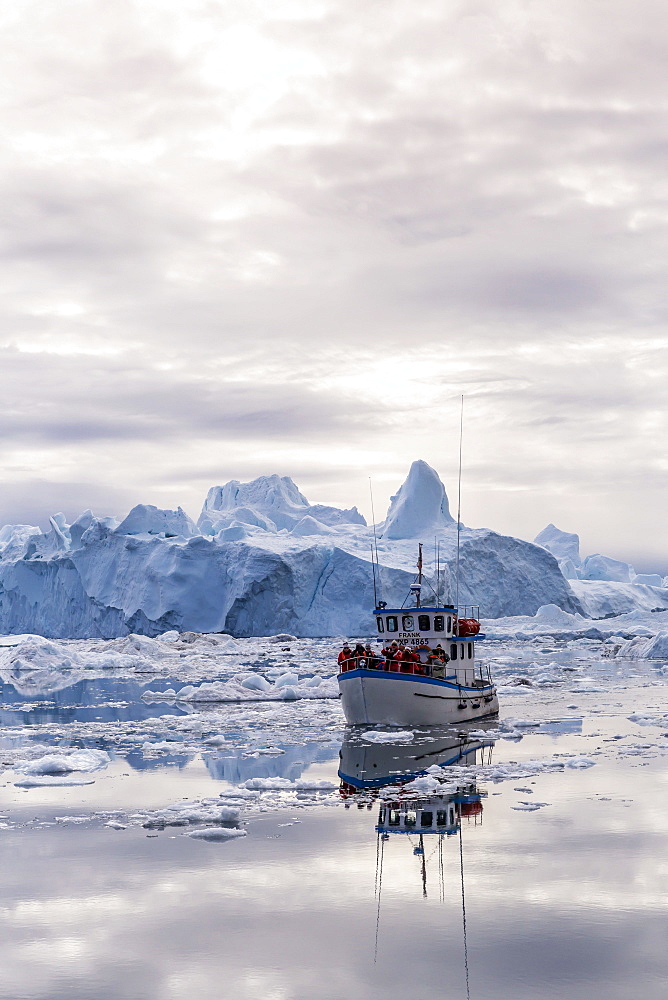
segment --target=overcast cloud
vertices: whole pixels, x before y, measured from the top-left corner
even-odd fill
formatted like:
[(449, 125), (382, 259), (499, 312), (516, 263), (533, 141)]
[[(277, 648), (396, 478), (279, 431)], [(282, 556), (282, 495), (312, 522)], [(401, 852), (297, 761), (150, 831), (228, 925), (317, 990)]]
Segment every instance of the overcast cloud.
[(0, 521), (41, 521), (57, 510), (123, 514), (135, 502), (184, 507), (195, 516), (209, 485), (274, 472), (292, 476), (310, 499), (368, 508), (368, 477), (372, 475), (381, 509), (417, 456), (436, 466), (454, 497), (460, 393), (465, 394), (464, 521), (531, 538), (549, 521), (582, 534), (584, 552), (600, 551), (668, 572), (668, 539), (664, 523), (668, 464), (666, 452), (668, 140), (665, 82), (668, 42), (664, 5), (656, 2), (481, 2), (311, 0), (38, 2), (19, 0), (0, 13), (4, 100), (0, 111), (1, 301)]

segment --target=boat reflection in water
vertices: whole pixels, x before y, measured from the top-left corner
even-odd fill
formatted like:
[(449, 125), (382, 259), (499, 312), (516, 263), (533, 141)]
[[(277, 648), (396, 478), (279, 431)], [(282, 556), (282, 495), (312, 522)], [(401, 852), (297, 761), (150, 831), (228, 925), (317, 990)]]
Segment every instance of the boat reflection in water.
[(376, 741), (380, 735), (390, 738), (392, 734), (374, 734), (374, 739), (366, 738), (364, 730), (352, 728), (347, 729), (340, 753), (339, 778), (342, 798), (358, 796), (358, 802), (369, 801), (375, 792), (386, 789), (381, 797), (387, 798), (387, 786), (402, 786), (425, 774), (434, 764), (443, 767), (455, 765), (462, 767), (489, 763), (494, 742), (479, 735), (483, 728), (478, 722), (474, 736), (460, 729), (443, 728), (418, 731), (410, 743)]
[[(412, 848), (412, 854), (418, 858), (422, 895), (426, 898), (428, 894), (427, 860), (437, 856), (439, 899), (444, 903), (446, 898), (443, 849), (446, 839), (458, 836), (458, 846), (453, 845), (459, 860), (464, 964), (466, 995), (470, 997), (464, 880), (464, 860), (462, 825), (479, 825), (482, 821), (484, 791), (478, 788), (474, 773), (467, 777), (466, 768), (490, 763), (494, 742), (481, 736), (479, 724), (475, 736), (460, 730), (444, 729), (417, 732), (411, 744), (375, 742), (379, 734), (368, 740), (361, 729), (348, 729), (340, 753), (340, 793), (347, 808), (354, 803), (361, 809), (379, 807), (375, 829), (377, 841), (375, 894), (377, 899), (376, 936), (373, 961), (377, 959), (381, 909), (385, 846), (396, 834), (399, 843)], [(461, 774), (443, 776), (442, 791), (429, 780), (421, 787), (418, 779), (434, 765), (445, 767), (455, 765), (463, 770)]]
[[(381, 855), (383, 845), (394, 833), (412, 838), (413, 853), (424, 858), (425, 838), (437, 836), (442, 840), (461, 832), (462, 820), (481, 822), (485, 793), (478, 788), (474, 776), (467, 778), (465, 768), (490, 763), (494, 742), (479, 735), (479, 729), (474, 737), (466, 732), (443, 729), (419, 732), (410, 744), (376, 742), (377, 737), (392, 735), (374, 733), (374, 739), (367, 739), (363, 730), (349, 729), (340, 752), (340, 793), (348, 808), (353, 802), (360, 808), (372, 809), (374, 802), (380, 802), (376, 830)], [(427, 782), (424, 788), (415, 780), (426, 774), (433, 765), (444, 767), (455, 765), (464, 772), (453, 777), (448, 775), (440, 790), (434, 781)], [(427, 894), (426, 866), (422, 864), (423, 894)], [(442, 844), (438, 844), (439, 860), (442, 861)]]

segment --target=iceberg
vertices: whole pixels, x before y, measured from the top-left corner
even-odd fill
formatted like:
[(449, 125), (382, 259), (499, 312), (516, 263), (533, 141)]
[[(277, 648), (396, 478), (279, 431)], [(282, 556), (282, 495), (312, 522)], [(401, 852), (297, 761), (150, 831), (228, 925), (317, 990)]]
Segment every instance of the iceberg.
[(628, 613), (635, 610), (651, 612), (668, 609), (668, 588), (658, 588), (635, 583), (626, 583), (611, 581), (581, 581), (571, 581), (571, 589), (581, 604), (585, 614), (591, 618), (600, 619)]
[(662, 588), (667, 585), (659, 574), (636, 574), (631, 581), (635, 585), (643, 585)]
[(623, 561), (597, 553), (581, 558), (579, 535), (560, 530), (554, 524), (550, 524), (535, 537), (534, 542), (551, 552), (557, 559), (564, 578), (569, 581), (571, 590), (588, 616), (596, 619), (623, 614), (633, 610), (656, 611), (668, 608), (668, 578), (663, 579), (660, 574), (636, 574), (633, 566)]
[(198, 532), (194, 523), (180, 507), (175, 511), (160, 509), (152, 505), (139, 504), (132, 509), (127, 516), (115, 530), (119, 534), (131, 535), (144, 534), (163, 535), (167, 537), (190, 537)]
[(443, 484), (435, 471), (425, 461), (419, 460), (412, 463), (407, 479), (396, 495), (391, 498), (391, 503), (382, 532), (383, 539), (417, 539), (430, 538), (441, 529), (450, 527), (454, 522), (449, 510), (449, 503)]
[(534, 543), (540, 545), (548, 550), (559, 560), (570, 560), (573, 566), (578, 567), (581, 563), (579, 548), (579, 538), (577, 534), (563, 531), (551, 523), (534, 538)]
[(266, 531), (291, 530), (308, 515), (324, 525), (358, 524), (366, 527), (366, 521), (354, 506), (351, 510), (341, 510), (321, 504), (311, 505), (290, 478), (285, 476), (272, 475), (260, 477), (247, 484), (233, 479), (225, 485), (212, 487), (208, 493), (198, 523), (200, 529), (210, 524), (215, 529), (228, 526), (234, 521), (258, 527)]
[[(243, 484), (237, 480), (210, 489), (196, 525), (180, 507), (175, 512), (139, 503), (121, 522), (86, 511), (69, 526), (62, 514), (54, 515), (46, 532), (29, 525), (11, 525), (0, 529), (0, 634), (34, 634), (50, 638), (113, 638), (133, 635), (154, 636), (175, 632), (222, 633), (236, 637), (282, 635), (302, 637), (369, 635), (375, 597), (400, 605), (414, 577), (418, 540), (424, 541), (424, 601), (429, 600), (430, 583), (442, 598), (454, 600), (457, 529), (441, 479), (424, 461), (416, 461), (392, 501), (384, 521), (376, 526), (379, 560), (374, 581), (370, 550), (375, 535), (356, 508), (344, 509), (309, 502), (290, 478), (273, 474)], [(601, 616), (639, 608), (649, 611), (668, 606), (668, 591), (646, 585), (565, 578), (559, 560), (580, 558), (577, 538), (552, 526), (540, 545), (482, 528), (461, 527), (459, 602), (479, 605), (486, 619), (533, 614), (549, 604), (568, 614)], [(440, 575), (437, 581), (433, 542), (439, 541)]]
[(586, 557), (583, 562), (580, 575), (582, 580), (603, 581), (611, 581), (623, 583), (630, 583), (635, 575), (633, 568), (628, 564), (622, 561), (601, 555), (597, 553)]

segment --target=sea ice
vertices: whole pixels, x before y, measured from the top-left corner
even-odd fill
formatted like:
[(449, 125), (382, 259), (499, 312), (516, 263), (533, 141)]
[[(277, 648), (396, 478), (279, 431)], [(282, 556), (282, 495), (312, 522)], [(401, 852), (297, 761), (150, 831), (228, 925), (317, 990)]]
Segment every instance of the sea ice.
[(187, 831), (186, 835), (192, 838), (210, 841), (225, 841), (236, 838), (242, 837), (247, 835), (247, 831), (243, 829), (228, 827), (205, 827)]
[(388, 732), (382, 731), (364, 731), (364, 740), (373, 743), (407, 743), (413, 740), (414, 735), (412, 731), (402, 731), (401, 730)]
[(105, 767), (109, 764), (111, 758), (107, 752), (101, 750), (85, 749), (80, 749), (64, 753), (48, 753), (34, 760), (15, 764), (14, 768), (16, 772), (32, 776), (39, 775), (65, 775), (75, 772), (92, 772)]

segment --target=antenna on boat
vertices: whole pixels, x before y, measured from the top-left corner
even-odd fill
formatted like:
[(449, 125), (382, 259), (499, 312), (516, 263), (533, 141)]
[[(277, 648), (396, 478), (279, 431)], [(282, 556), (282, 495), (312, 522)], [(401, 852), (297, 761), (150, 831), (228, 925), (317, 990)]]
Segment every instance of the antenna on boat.
[[(378, 598), (376, 576), (376, 568), (378, 565), (378, 588), (379, 590), (380, 578), (378, 561), (377, 538), (374, 507), (371, 476), (369, 478), (369, 486), (370, 492), (374, 542), (371, 548), (373, 572), (374, 596), (374, 607), (378, 608)], [(375, 561), (374, 558), (374, 545), (375, 547)]]
[(464, 411), (464, 394), (461, 398), (460, 425), (459, 450), (458, 487), (457, 537), (456, 560), (456, 596), (455, 607), (456, 613), (458, 616), (459, 602), (460, 568), (460, 543), (461, 521), (461, 486), (462, 464), (463, 413)]
[(437, 606), (440, 606), (440, 538), (436, 545), (436, 563), (437, 567), (436, 576), (436, 590)]
[(376, 572), (376, 567), (374, 557), (374, 548), (372, 543), (369, 549), (371, 549), (372, 563), (373, 586), (374, 594), (374, 609), (378, 608), (378, 597), (377, 593)]

